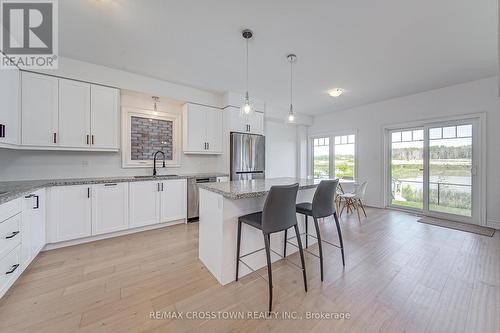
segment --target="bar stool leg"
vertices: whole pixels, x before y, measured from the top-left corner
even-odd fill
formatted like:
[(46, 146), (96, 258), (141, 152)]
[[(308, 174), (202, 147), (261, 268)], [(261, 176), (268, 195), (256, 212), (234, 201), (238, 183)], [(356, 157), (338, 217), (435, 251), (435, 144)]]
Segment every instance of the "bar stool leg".
[(323, 261), (322, 242), (319, 227), (318, 223), (317, 218), (313, 217), (316, 230), (318, 245), (319, 249), (320, 263), (321, 281), (323, 281)]
[(306, 238), (305, 243), (306, 243), (305, 247), (307, 250), (308, 246), (308, 215), (305, 215), (305, 228)]
[(286, 257), (287, 241), (287, 228), (284, 232), (284, 252), (283, 257)]
[(345, 267), (344, 249), (343, 243), (343, 239), (342, 235), (339, 221), (336, 213), (334, 213), (334, 217), (338, 233), (340, 246), (341, 250), (343, 266)]
[(267, 260), (268, 279), (269, 289), (269, 312), (273, 311), (272, 310), (272, 301), (273, 295), (272, 288), (273, 290), (272, 279), (272, 270), (271, 266), (270, 249), (270, 234), (267, 234), (263, 233)]
[(303, 272), (303, 276), (305, 292), (307, 292), (307, 281), (306, 272), (304, 255), (303, 251), (302, 244), (300, 236), (300, 232), (299, 231), (297, 223), (294, 227), (296, 235), (299, 248), (300, 255), (301, 259), (301, 263)]
[(238, 281), (239, 275), (239, 264), (240, 252), (241, 234), (242, 222), (238, 220), (237, 242), (237, 248), (236, 267), (236, 281)]

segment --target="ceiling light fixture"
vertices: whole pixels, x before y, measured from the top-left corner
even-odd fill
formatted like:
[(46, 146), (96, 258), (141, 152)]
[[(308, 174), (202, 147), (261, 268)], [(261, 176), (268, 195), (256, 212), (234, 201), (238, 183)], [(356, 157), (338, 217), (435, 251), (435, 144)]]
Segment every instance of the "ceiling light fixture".
[(287, 118), (287, 123), (295, 123), (295, 116), (293, 106), (293, 65), (296, 60), (297, 60), (297, 56), (294, 54), (289, 54), (287, 57), (288, 62), (289, 60), (290, 66), (290, 103), (289, 112)]
[(249, 57), (248, 46), (249, 40), (253, 37), (253, 33), (250, 29), (246, 29), (242, 31), (242, 35), (243, 37), (246, 41), (246, 90), (244, 102), (241, 108), (241, 114), (245, 116), (246, 116), (250, 115), (253, 111), (254, 109), (252, 104), (250, 101), (248, 89), (249, 85)]
[(344, 89), (340, 88), (336, 88), (331, 90), (327, 93), (332, 97), (336, 97), (335, 98), (340, 96), (344, 93)]

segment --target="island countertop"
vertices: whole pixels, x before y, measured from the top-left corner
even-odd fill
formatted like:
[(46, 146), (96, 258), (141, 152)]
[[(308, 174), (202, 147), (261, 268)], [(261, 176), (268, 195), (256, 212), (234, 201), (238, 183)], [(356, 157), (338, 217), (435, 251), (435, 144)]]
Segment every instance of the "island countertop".
[(202, 183), (198, 184), (199, 188), (219, 194), (226, 198), (235, 200), (240, 199), (261, 197), (266, 195), (272, 186), (281, 185), (291, 185), (297, 183), (299, 184), (299, 190), (314, 188), (319, 184), (320, 180), (318, 179), (290, 178), (269, 178), (265, 179), (246, 180), (214, 183)]

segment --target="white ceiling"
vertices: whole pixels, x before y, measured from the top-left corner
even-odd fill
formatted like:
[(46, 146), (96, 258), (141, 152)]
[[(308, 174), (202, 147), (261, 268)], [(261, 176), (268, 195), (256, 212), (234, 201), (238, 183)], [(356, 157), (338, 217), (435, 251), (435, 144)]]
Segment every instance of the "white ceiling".
[[(249, 27), (255, 32), (250, 47), (250, 93), (271, 105), (285, 109), (289, 103), (289, 66), (285, 56), (292, 51), (298, 55), (295, 71), (295, 108), (298, 113), (318, 114), (496, 75), (497, 71), (497, 0), (427, 0), (413, 1), (391, 0), (365, 1), (327, 0), (323, 1), (271, 0), (65, 0), (60, 2), (60, 53), (64, 56), (218, 92), (229, 91), (241, 92), (245, 90), (244, 69), (245, 45), (240, 33), (243, 28)], [(346, 89), (345, 95), (335, 101), (326, 92), (335, 86)]]

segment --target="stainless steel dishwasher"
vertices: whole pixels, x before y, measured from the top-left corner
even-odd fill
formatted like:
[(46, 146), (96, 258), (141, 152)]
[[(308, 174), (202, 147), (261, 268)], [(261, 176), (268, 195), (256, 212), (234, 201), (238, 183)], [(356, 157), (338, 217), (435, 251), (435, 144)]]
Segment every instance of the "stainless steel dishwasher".
[(187, 196), (187, 214), (188, 222), (194, 222), (198, 220), (199, 216), (199, 190), (197, 184), (201, 183), (216, 182), (217, 178), (215, 177), (206, 177), (204, 178), (192, 178), (188, 179)]

